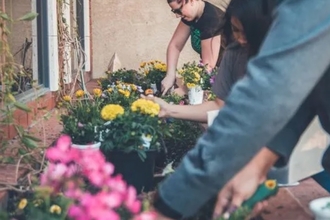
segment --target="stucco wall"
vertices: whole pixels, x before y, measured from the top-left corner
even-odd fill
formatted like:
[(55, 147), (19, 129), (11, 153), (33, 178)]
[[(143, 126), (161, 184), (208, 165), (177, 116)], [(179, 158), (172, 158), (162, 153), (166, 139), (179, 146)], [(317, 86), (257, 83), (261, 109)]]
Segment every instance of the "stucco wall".
[[(103, 75), (114, 52), (117, 52), (123, 67), (130, 68), (138, 68), (140, 62), (152, 59), (159, 59), (165, 61), (167, 46), (179, 20), (170, 10), (166, 0), (91, 0), (91, 24), (92, 46), (92, 64), (93, 78), (97, 78)], [(180, 56), (179, 65), (185, 62), (199, 59), (199, 56), (191, 49), (190, 40), (189, 40)]]

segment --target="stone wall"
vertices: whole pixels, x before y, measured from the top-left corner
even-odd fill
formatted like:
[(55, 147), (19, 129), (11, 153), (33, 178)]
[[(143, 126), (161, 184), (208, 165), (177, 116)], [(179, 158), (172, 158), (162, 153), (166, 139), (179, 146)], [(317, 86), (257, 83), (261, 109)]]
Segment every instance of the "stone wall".
[[(91, 0), (91, 25), (92, 47), (92, 68), (93, 78), (101, 77), (104, 73), (113, 54), (117, 52), (123, 67), (130, 68), (138, 68), (140, 62), (152, 59), (157, 59), (165, 61), (167, 46), (178, 23), (179, 19), (171, 12), (166, 0)], [(192, 50), (189, 39), (180, 57), (179, 65), (185, 62), (195, 60), (199, 61), (199, 56)]]

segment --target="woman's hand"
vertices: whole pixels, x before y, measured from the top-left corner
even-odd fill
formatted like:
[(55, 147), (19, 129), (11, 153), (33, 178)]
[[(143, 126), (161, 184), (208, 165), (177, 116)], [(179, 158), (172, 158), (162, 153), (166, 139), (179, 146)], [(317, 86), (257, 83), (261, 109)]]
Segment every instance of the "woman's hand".
[(165, 118), (169, 116), (170, 108), (171, 105), (162, 99), (157, 97), (151, 96), (147, 96), (141, 95), (141, 97), (145, 99), (150, 100), (160, 105), (160, 109), (161, 108), (159, 113), (158, 116), (162, 118)]
[[(227, 183), (221, 190), (218, 195), (218, 197), (214, 212), (215, 217), (223, 216), (221, 215), (227, 216), (234, 212), (243, 202), (251, 197), (256, 191), (259, 185), (266, 180), (266, 176), (269, 170), (278, 159), (278, 155), (268, 149), (269, 148), (263, 147), (259, 152), (248, 164)], [(259, 213), (267, 204), (267, 202), (260, 202), (254, 207), (253, 214)]]
[(175, 73), (174, 75), (170, 74), (167, 74), (165, 78), (162, 80), (161, 85), (162, 95), (165, 95), (173, 86), (175, 82)]
[[(258, 169), (251, 166), (247, 166), (240, 172), (230, 181), (225, 185), (219, 193), (217, 201), (214, 212), (214, 217), (217, 218), (222, 217), (220, 216), (228, 217), (240, 207), (243, 202), (251, 197), (254, 193), (259, 185), (266, 180), (266, 176), (260, 175)], [(258, 214), (267, 204), (266, 202), (262, 202), (257, 204), (253, 210), (253, 214)]]

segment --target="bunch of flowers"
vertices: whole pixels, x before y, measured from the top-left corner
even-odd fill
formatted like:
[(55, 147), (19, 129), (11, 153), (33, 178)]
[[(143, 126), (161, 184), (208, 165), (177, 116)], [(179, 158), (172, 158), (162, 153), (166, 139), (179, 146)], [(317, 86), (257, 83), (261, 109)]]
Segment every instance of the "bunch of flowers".
[(104, 104), (118, 104), (124, 107), (124, 108), (128, 108), (134, 100), (135, 101), (139, 96), (139, 94), (143, 92), (140, 87), (135, 85), (136, 84), (125, 83), (118, 81), (114, 83), (107, 88), (103, 93)]
[(196, 62), (191, 62), (193, 63), (187, 62), (189, 63), (184, 64), (182, 70), (181, 68), (178, 72), (179, 74), (182, 78), (184, 83), (187, 87), (189, 89), (199, 86), (204, 90), (210, 90), (215, 78), (216, 73), (216, 69), (209, 70), (209, 68), (201, 63), (197, 64)]
[(145, 76), (145, 83), (147, 84), (145, 89), (149, 88), (153, 86), (153, 84), (156, 85), (157, 88), (153, 88), (153, 89), (157, 89), (159, 92), (161, 89), (161, 82), (164, 77), (165, 77), (167, 69), (167, 65), (163, 62), (158, 60), (151, 60), (153, 61), (146, 62), (142, 62), (140, 65), (140, 70)]
[(143, 161), (146, 157), (145, 151), (151, 149), (159, 149), (160, 145), (159, 141), (161, 121), (159, 120), (158, 115), (160, 109), (159, 105), (151, 101), (143, 99), (138, 99), (131, 104), (130, 108), (123, 111), (124, 108), (117, 105), (108, 105), (103, 108), (101, 112), (101, 116), (105, 122), (103, 129), (101, 150), (106, 155), (112, 151), (122, 151), (126, 153), (137, 152)]
[(112, 83), (116, 83), (118, 81), (125, 82), (123, 83), (136, 84), (139, 80), (139, 79), (144, 77), (144, 75), (140, 74), (138, 71), (130, 69), (131, 70), (128, 70), (124, 68), (123, 68), (114, 72), (106, 71), (106, 77), (102, 78), (98, 81), (99, 84), (103, 90), (107, 89)]
[(63, 101), (65, 109), (64, 113), (61, 116), (61, 121), (63, 125), (63, 129), (62, 133), (69, 135), (71, 137), (74, 144), (82, 144), (82, 145), (94, 143), (99, 141), (99, 133), (97, 130), (98, 126), (101, 125), (102, 121), (100, 116), (100, 112), (102, 105), (103, 100), (102, 97), (102, 90), (98, 88), (93, 90), (93, 97), (87, 97), (84, 91), (80, 90), (76, 91), (74, 100), (70, 95), (63, 96)]
[[(141, 212), (141, 202), (137, 198), (136, 190), (125, 183), (120, 175), (113, 176), (114, 170), (114, 166), (106, 161), (101, 152), (88, 149), (89, 150), (81, 151), (70, 147), (71, 139), (67, 136), (61, 136), (57, 142), (56, 146), (48, 149), (45, 156), (49, 159), (49, 165), (41, 177), (41, 185), (50, 189), (51, 194), (57, 195), (61, 193), (71, 202), (67, 210), (63, 210), (60, 205), (56, 204), (56, 207), (52, 206), (53, 213), (59, 213), (64, 214), (70, 219), (89, 219), (98, 220), (105, 219), (118, 220), (122, 219), (147, 220), (154, 220), (155, 214), (151, 212)], [(84, 185), (87, 182), (95, 187), (94, 193), (87, 191)], [(49, 218), (37, 218), (40, 219), (51, 219)]]

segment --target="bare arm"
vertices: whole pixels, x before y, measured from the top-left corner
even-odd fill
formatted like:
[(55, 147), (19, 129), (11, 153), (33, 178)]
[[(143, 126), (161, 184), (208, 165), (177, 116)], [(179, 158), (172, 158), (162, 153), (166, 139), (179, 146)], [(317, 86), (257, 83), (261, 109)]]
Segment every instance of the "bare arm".
[(172, 87), (175, 81), (175, 76), (178, 61), (180, 53), (182, 50), (186, 42), (190, 35), (190, 27), (185, 24), (181, 21), (180, 21), (167, 48), (167, 72), (166, 76), (162, 81), (162, 91), (163, 95)]
[(207, 112), (210, 111), (215, 110), (219, 110), (225, 104), (222, 100), (217, 98), (217, 99), (213, 101), (209, 101), (198, 105), (169, 105), (168, 110), (168, 117), (170, 117), (180, 119), (197, 121), (202, 122), (207, 122)]
[(201, 41), (201, 51), (202, 61), (204, 64), (208, 64), (209, 69), (210, 68), (214, 68), (216, 65), (218, 58), (221, 45), (221, 36), (220, 35), (207, 39)]
[(181, 20), (176, 29), (168, 46), (167, 51), (167, 75), (175, 76), (176, 69), (178, 60), (180, 53), (182, 50), (190, 35), (190, 27), (182, 22)]

